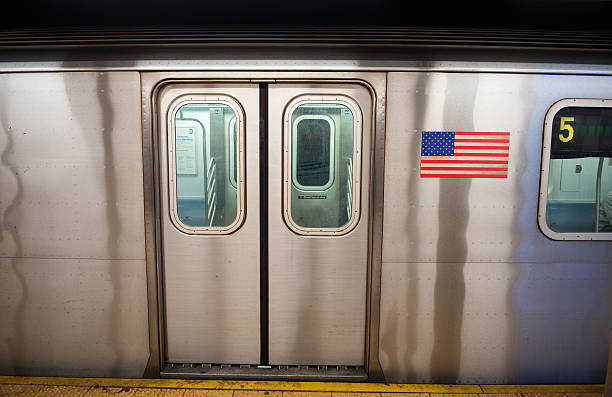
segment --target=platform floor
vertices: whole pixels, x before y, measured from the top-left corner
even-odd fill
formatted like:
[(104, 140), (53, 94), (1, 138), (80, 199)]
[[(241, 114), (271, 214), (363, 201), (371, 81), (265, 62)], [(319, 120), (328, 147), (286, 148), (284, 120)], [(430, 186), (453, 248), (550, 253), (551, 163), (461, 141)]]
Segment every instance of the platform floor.
[(177, 397), (603, 397), (604, 385), (456, 385), (410, 384), (354, 383), (326, 382), (239, 381), (212, 380), (137, 379), (27, 377), (0, 376), (0, 396), (48, 396), (87, 397), (116, 395), (122, 397), (168, 396)]

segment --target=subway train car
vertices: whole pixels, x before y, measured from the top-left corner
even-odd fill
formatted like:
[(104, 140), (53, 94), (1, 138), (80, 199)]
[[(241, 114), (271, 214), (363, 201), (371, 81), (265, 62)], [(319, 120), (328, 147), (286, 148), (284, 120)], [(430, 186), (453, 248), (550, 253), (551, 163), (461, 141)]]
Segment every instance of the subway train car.
[(0, 371), (1, 375), (336, 380), (436, 383), (604, 383), (612, 316), (612, 37), (602, 34), (558, 34), (507, 30), (399, 29), (296, 29), (290, 32), (271, 30), (157, 30), (48, 32), (40, 29), (0, 37)]

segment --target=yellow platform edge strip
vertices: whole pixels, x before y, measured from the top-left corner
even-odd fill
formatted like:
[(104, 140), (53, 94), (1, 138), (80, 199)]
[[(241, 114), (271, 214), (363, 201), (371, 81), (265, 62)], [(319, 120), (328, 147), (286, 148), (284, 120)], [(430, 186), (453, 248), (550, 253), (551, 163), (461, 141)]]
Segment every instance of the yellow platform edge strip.
[(605, 388), (604, 384), (560, 384), (556, 385), (480, 385), (484, 393), (490, 394), (513, 393), (603, 393)]
[(146, 388), (206, 389), (227, 390), (300, 391), (355, 392), (386, 393), (441, 393), (474, 394), (538, 393), (603, 393), (605, 385), (595, 384), (573, 385), (454, 385), (432, 384), (393, 384), (371, 383), (326, 382), (256, 381), (216, 380), (155, 379), (101, 378), (32, 377), (11, 376), (0, 376), (0, 384), (33, 385), (62, 386), (83, 386)]

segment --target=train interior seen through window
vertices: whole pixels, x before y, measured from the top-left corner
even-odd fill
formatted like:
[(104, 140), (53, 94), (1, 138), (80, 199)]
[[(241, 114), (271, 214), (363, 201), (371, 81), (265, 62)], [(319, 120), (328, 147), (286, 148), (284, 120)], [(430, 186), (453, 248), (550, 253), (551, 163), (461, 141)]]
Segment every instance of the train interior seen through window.
[(353, 199), (353, 185), (354, 117), (350, 109), (344, 104), (309, 103), (298, 106), (291, 115), (292, 154), (291, 217), (294, 223), (301, 228), (338, 228), (347, 224), (351, 218)]
[(236, 116), (233, 109), (224, 104), (204, 103), (182, 105), (177, 114), (175, 135), (177, 200), (178, 216), (181, 222), (187, 226), (208, 228), (225, 227), (233, 223), (237, 215), (237, 141)]
[(612, 108), (567, 107), (562, 109), (555, 115), (552, 128), (546, 215), (546, 222), (550, 229), (559, 233), (612, 233)]

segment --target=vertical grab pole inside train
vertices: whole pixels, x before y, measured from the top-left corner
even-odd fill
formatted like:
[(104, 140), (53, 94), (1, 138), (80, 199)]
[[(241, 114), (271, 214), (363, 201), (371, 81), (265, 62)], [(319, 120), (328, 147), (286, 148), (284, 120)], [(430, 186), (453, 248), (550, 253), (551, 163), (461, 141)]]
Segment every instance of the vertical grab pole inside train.
[(596, 212), (595, 233), (599, 231), (600, 206), (601, 183), (602, 172), (604, 159), (605, 158), (601, 157), (599, 159), (597, 174), (596, 183), (596, 204), (595, 208)]
[(605, 387), (604, 397), (612, 397), (612, 329), (610, 330), (609, 353), (607, 367), (607, 371)]

